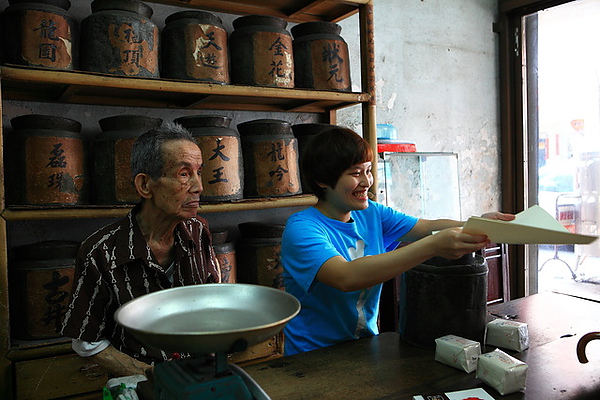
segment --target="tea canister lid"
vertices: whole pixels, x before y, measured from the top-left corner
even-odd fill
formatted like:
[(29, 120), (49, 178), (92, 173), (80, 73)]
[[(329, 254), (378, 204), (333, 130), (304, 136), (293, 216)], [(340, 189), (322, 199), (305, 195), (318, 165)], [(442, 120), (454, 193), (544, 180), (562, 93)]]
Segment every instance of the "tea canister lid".
[(260, 135), (277, 133), (284, 134), (292, 134), (291, 129), (291, 123), (283, 120), (271, 119), (258, 119), (256, 120), (248, 121), (237, 125), (238, 129), (242, 135)]
[(205, 23), (207, 22), (214, 25), (221, 26), (222, 24), (222, 19), (218, 16), (212, 13), (205, 11), (199, 11), (183, 11), (177, 12), (168, 16), (165, 20), (165, 24), (169, 24), (179, 20), (186, 19), (190, 19), (203, 21)]
[(336, 127), (336, 125), (324, 123), (301, 123), (299, 124), (295, 124), (291, 126), (294, 136), (299, 137), (310, 136), (318, 134), (323, 131), (327, 129)]
[(35, 114), (25, 114), (11, 119), (11, 124), (13, 129), (18, 130), (23, 129), (62, 130), (76, 132), (80, 132), (82, 128), (82, 124), (75, 120), (63, 117)]
[(128, 114), (122, 114), (103, 118), (98, 121), (98, 123), (103, 131), (116, 130), (128, 130), (132, 129), (141, 130), (149, 130), (160, 125), (162, 122), (162, 118), (142, 115)]
[(141, 1), (133, 0), (94, 0), (91, 4), (92, 12), (97, 12), (107, 10), (116, 10), (127, 11), (142, 15), (147, 18), (150, 18), (153, 14), (153, 9), (149, 6)]
[(249, 26), (274, 26), (283, 30), (287, 27), (287, 22), (279, 17), (258, 15), (247, 15), (245, 16), (239, 17), (233, 21), (233, 25), (234, 29), (237, 29)]
[(307, 35), (316, 34), (324, 34), (339, 35), (342, 29), (340, 25), (336, 23), (323, 21), (311, 21), (309, 22), (301, 23), (292, 27), (291, 31), (294, 38)]
[(62, 259), (74, 259), (81, 242), (64, 240), (49, 240), (18, 246), (13, 248), (16, 257), (21, 260), (39, 260)]
[(226, 116), (218, 115), (191, 115), (189, 116), (180, 117), (174, 120), (175, 123), (178, 123), (189, 129), (197, 127), (221, 127), (228, 128), (231, 122), (231, 118)]
[(240, 232), (243, 237), (256, 238), (278, 238), (282, 236), (285, 228), (285, 224), (281, 224), (261, 222), (246, 222), (238, 224), (238, 228)]
[(30, 0), (9, 0), (9, 5), (14, 5), (32, 3), (43, 3), (45, 4), (54, 6), (67, 10), (71, 7), (71, 2), (68, 0), (46, 0), (42, 1)]

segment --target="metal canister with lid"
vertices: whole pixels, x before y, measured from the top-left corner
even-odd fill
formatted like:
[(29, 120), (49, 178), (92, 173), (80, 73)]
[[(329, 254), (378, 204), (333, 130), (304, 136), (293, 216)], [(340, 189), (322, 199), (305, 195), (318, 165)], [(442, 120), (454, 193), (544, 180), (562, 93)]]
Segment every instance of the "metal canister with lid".
[(351, 86), (349, 53), (347, 44), (340, 35), (341, 26), (335, 23), (322, 21), (312, 21), (296, 25), (291, 30), (294, 37), (293, 43), (296, 87), (311, 88), (323, 90), (351, 91)]
[(221, 277), (221, 283), (237, 283), (237, 267), (235, 246), (234, 243), (228, 241), (228, 231), (212, 231), (213, 247), (220, 267)]
[(177, 118), (175, 121), (190, 130), (202, 152), (204, 166), (202, 175), (203, 189), (200, 200), (209, 202), (237, 200), (243, 198), (244, 175), (243, 170), (243, 160), (240, 139), (238, 132), (230, 128), (231, 117), (217, 115), (198, 115)]
[(244, 189), (245, 197), (275, 197), (296, 195), (302, 192), (299, 169), (299, 157), (297, 139), (293, 136), (290, 123), (285, 121), (273, 119), (259, 119), (242, 123), (237, 126), (241, 136), (242, 148), (244, 159), (245, 182)]
[(483, 343), (485, 333), (487, 310), (487, 281), (488, 269), (486, 260), (478, 254), (467, 254), (457, 260), (451, 260), (439, 257), (434, 257), (402, 274), (399, 292), (399, 331), (402, 338), (409, 343), (427, 347), (435, 347), (435, 338), (451, 334)]
[(68, 118), (45, 115), (29, 114), (13, 118), (11, 122), (13, 130), (6, 138), (7, 198), (8, 204), (43, 205), (68, 205), (85, 204), (87, 200), (86, 148), (81, 132), (81, 123)]
[(11, 297), (18, 312), (12, 312), (14, 332), (15, 337), (23, 339), (42, 339), (60, 336), (62, 319), (67, 309), (74, 275), (76, 254), (80, 243), (75, 241), (66, 241), (52, 240), (14, 247), (13, 251), (15, 256), (10, 269), (12, 286), (15, 290)]
[(281, 224), (257, 222), (245, 222), (238, 225), (241, 235), (236, 244), (237, 270), (237, 275), (240, 282), (256, 284), (273, 287), (279, 289), (284, 289), (283, 276), (282, 278), (283, 268), (281, 261), (281, 243), (283, 232), (285, 225)]
[(72, 70), (77, 68), (78, 52), (78, 39), (79, 27), (78, 22), (68, 13), (71, 3), (67, 0), (9, 0), (10, 6), (3, 11), (0, 17), (0, 23), (3, 53), (2, 58), (3, 63), (8, 63), (65, 70)]
[(94, 140), (94, 154), (93, 177), (95, 192), (95, 197), (98, 204), (135, 204), (141, 200), (132, 182), (131, 164), (130, 159), (134, 142), (141, 134), (159, 126), (162, 122), (162, 118), (140, 115), (117, 115), (105, 118), (98, 121), (102, 131)]
[(159, 77), (159, 30), (157, 26), (151, 19), (153, 12), (152, 8), (142, 2), (135, 0), (94, 0), (91, 5), (92, 14), (82, 20), (81, 25), (80, 66), (82, 70), (118, 75), (157, 78)]
[(214, 14), (203, 11), (182, 11), (169, 15), (165, 21), (165, 26), (161, 33), (161, 77), (224, 84), (230, 83), (229, 70), (228, 41), (227, 32), (223, 26), (221, 18)]
[(294, 87), (294, 60), (292, 40), (290, 33), (286, 30), (287, 22), (280, 18), (270, 16), (252, 15), (237, 18), (233, 22), (234, 30), (230, 36), (229, 44), (230, 48), (231, 70), (232, 82), (236, 84), (266, 86), (286, 87), (290, 88)]

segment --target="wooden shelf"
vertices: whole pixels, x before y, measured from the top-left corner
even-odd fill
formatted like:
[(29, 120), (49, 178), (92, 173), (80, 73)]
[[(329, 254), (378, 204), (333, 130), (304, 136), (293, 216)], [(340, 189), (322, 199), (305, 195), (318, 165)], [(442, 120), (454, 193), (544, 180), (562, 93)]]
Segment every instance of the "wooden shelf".
[(210, 11), (222, 12), (242, 15), (247, 14), (267, 15), (279, 17), (291, 22), (324, 21), (337, 22), (357, 13), (360, 6), (369, 2), (368, 0), (267, 0), (154, 0), (149, 0), (148, 2), (188, 8), (197, 8)]
[(33, 340), (29, 341), (25, 340), (14, 340), (10, 349), (6, 356), (13, 361), (20, 361), (30, 359), (48, 357), (68, 354), (72, 354), (71, 339), (69, 338), (61, 337), (61, 338), (37, 340)]
[[(2, 218), (8, 221), (41, 220), (72, 219), (120, 218), (125, 216), (131, 208), (131, 206), (20, 206), (9, 207), (1, 213)], [(317, 203), (316, 197), (312, 195), (298, 195), (288, 197), (248, 199), (233, 202), (211, 203), (207, 203), (201, 204), (198, 210), (200, 214), (254, 210), (271, 209), (288, 207), (311, 206)]]
[(17, 66), (1, 66), (0, 71), (3, 98), (12, 100), (120, 106), (128, 106), (187, 109), (220, 109), (250, 111), (321, 113), (369, 101), (371, 95), (364, 93), (266, 87), (255, 87), (235, 85), (222, 85), (179, 80), (173, 80), (126, 77), (79, 71), (64, 71)]

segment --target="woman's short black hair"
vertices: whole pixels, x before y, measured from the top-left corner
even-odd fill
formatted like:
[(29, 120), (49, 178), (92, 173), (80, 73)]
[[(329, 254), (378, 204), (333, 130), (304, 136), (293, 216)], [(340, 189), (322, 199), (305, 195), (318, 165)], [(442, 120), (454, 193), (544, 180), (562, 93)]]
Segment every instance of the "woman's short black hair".
[(323, 184), (335, 189), (337, 181), (345, 170), (357, 164), (372, 161), (373, 157), (373, 151), (369, 143), (354, 131), (345, 127), (333, 126), (316, 135), (311, 139), (302, 156), (301, 163), (301, 173), (315, 195), (320, 199), (325, 199), (325, 190), (318, 184)]

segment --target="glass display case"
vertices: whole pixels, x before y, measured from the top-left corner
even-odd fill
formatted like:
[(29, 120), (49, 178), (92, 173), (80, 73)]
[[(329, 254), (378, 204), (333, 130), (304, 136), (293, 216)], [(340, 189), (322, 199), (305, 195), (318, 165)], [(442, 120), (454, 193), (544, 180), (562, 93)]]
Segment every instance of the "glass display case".
[(458, 172), (458, 155), (454, 153), (430, 152), (383, 152), (379, 154), (378, 169), (378, 201), (404, 213), (426, 219), (448, 218), (461, 220), (459, 183)]

